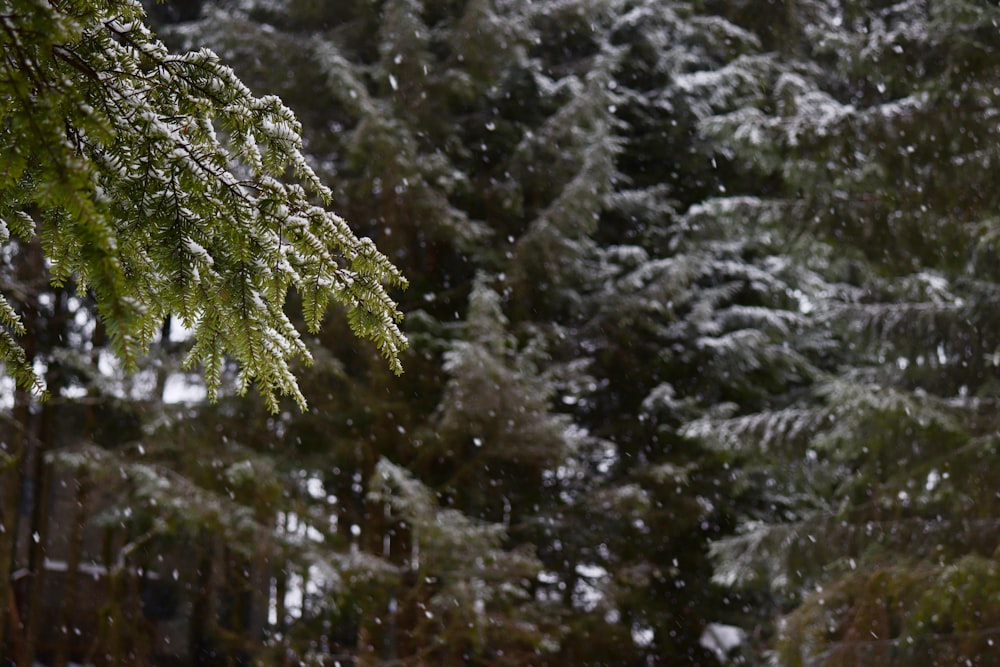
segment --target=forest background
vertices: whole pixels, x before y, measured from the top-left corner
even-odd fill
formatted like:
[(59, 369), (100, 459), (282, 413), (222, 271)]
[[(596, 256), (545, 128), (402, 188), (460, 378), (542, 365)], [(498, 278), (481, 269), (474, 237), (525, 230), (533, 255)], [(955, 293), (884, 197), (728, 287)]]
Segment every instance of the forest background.
[[(190, 339), (170, 318), (137, 373), (122, 373), (87, 296), (49, 283), (28, 251), (0, 254), (3, 294), (32, 316), (24, 341), (52, 396), (40, 404), (4, 380), (0, 438), (24, 437), (32, 452), (3, 488), (21, 492), (16, 549), (28, 571), (3, 635), (10, 663), (182, 664), (431, 665), (991, 665), (1000, 636), (998, 369), (1000, 362), (1000, 222), (995, 171), (1000, 157), (1000, 7), (970, 0), (215, 0), (188, 0), (147, 6), (155, 30), (175, 51), (211, 47), (257, 94), (277, 93), (301, 120), (310, 163), (334, 191), (334, 208), (390, 258), (411, 283), (398, 297), (410, 343), (401, 378), (337, 316), (306, 341), (316, 363), (295, 369), (310, 410), (237, 395), (229, 367), (217, 402), (206, 401), (202, 377), (180, 367)], [(102, 593), (84, 620), (65, 602), (60, 623), (45, 627), (44, 586), (79, 587), (62, 570), (91, 572)], [(153, 635), (180, 618), (182, 640), (168, 647)], [(54, 510), (60, 487), (74, 499), (68, 516)], [(99, 535), (100, 553), (85, 553), (86, 535)]]

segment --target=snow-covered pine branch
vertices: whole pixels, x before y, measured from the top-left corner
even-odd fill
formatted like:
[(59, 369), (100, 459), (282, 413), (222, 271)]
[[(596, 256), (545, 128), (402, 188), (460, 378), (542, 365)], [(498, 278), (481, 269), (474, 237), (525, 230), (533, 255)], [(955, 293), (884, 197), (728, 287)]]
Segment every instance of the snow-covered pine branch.
[[(281, 393), (306, 406), (289, 363), (293, 357), (309, 360), (309, 353), (283, 308), (289, 288), (301, 293), (308, 327), (317, 330), (330, 299), (345, 306), (355, 334), (374, 340), (395, 372), (407, 340), (395, 324), (401, 318), (386, 286), (406, 284), (402, 276), (369, 240), (357, 238), (342, 218), (325, 208), (331, 196), (302, 155), (301, 128), (291, 111), (274, 96), (256, 97), (209, 49), (174, 55), (146, 28), (139, 0), (38, 2), (14, 0), (0, 17), (0, 218), (0, 244), (40, 241), (55, 282), (71, 280), (92, 292), (116, 352), (129, 364), (150, 344), (164, 318), (172, 313), (196, 333), (188, 363), (204, 365), (211, 396), (219, 389), (224, 354), (234, 356), (241, 366), (241, 389), (255, 383), (273, 411)], [(0, 294), (0, 359), (22, 388), (44, 389), (17, 341), (22, 325), (10, 295)]]

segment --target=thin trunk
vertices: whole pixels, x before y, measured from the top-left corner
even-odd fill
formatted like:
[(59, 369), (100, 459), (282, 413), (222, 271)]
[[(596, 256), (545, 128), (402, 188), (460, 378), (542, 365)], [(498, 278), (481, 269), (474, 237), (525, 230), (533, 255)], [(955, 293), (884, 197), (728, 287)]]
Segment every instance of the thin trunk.
[[(19, 644), (23, 633), (10, 577), (17, 566), (20, 503), (24, 480), (24, 459), (32, 444), (33, 424), (31, 409), (33, 399), (30, 393), (17, 388), (14, 393), (14, 403), (9, 427), (0, 432), (0, 486), (2, 498), (0, 509), (0, 655), (13, 657), (20, 654)], [(38, 243), (30, 243), (22, 246), (18, 255), (20, 262), (16, 269), (16, 280), (24, 287), (25, 301), (36, 301), (40, 282), (37, 267), (44, 265)], [(34, 360), (38, 351), (36, 316), (38, 311), (37, 303), (25, 303), (20, 307), (25, 334), (20, 341), (29, 363)]]
[(782, 41), (782, 49), (785, 55), (792, 55), (798, 50), (799, 32), (799, 28), (797, 0), (785, 0), (784, 4), (785, 14), (785, 35)]
[(82, 558), (86, 522), (89, 516), (88, 498), (90, 482), (85, 470), (81, 469), (76, 472), (75, 512), (68, 548), (65, 587), (61, 598), (59, 612), (58, 638), (54, 662), (54, 667), (67, 667), (69, 656), (71, 639), (74, 635), (73, 626), (77, 611), (79, 568)]
[(46, 579), (45, 557), (49, 533), (49, 490), (50, 472), (44, 460), (44, 447), (36, 449), (29, 464), (33, 469), (33, 488), (34, 494), (29, 541), (29, 560), (30, 584), (23, 614), (23, 641), (17, 660), (18, 667), (32, 667), (35, 661), (42, 609), (45, 605), (44, 590)]
[(122, 667), (126, 664), (123, 643), (124, 616), (122, 609), (124, 590), (123, 580), (124, 572), (117, 572), (112, 569), (108, 574), (108, 596), (107, 609), (105, 618), (107, 625), (107, 637), (105, 649), (106, 664), (112, 667)]
[(238, 574), (235, 556), (230, 553), (229, 549), (223, 546), (221, 550), (218, 587), (220, 592), (223, 614), (219, 621), (220, 626), (218, 635), (220, 639), (224, 654), (225, 667), (235, 667), (235, 654), (238, 649), (240, 634), (240, 578)]
[(123, 544), (115, 551), (113, 541), (106, 542), (106, 557), (109, 600), (107, 602), (105, 656), (107, 664), (124, 667), (136, 664), (136, 654), (130, 655), (126, 648), (129, 642), (133, 651), (142, 649), (143, 635), (141, 605), (134, 558), (144, 546), (156, 537), (160, 529), (155, 525), (146, 532)]
[[(36, 446), (27, 451), (26, 463), (30, 466), (33, 492), (28, 565), (31, 574), (30, 589), (24, 614), (24, 642), (18, 655), (18, 667), (31, 667), (34, 663), (38, 645), (42, 614), (47, 602), (44, 597), (48, 573), (45, 566), (46, 552), (49, 542), (51, 510), (50, 486), (51, 478), (51, 467), (46, 460), (48, 453), (55, 450), (57, 446), (56, 425), (59, 419), (58, 408), (50, 401), (42, 405), (40, 418), (37, 425), (38, 437), (34, 442)], [(49, 334), (56, 340), (64, 339), (66, 331), (67, 295), (65, 290), (59, 289), (53, 293), (53, 310), (48, 319)], [(52, 362), (46, 374), (46, 385), (53, 396), (59, 396), (65, 383), (62, 371), (58, 363)]]
[[(287, 615), (286, 600), (288, 589), (288, 560), (283, 551), (279, 550), (275, 552), (282, 560), (278, 563), (274, 563), (273, 568), (275, 579), (275, 601), (276, 617), (274, 631), (284, 637)], [(289, 512), (281, 513), (282, 519), (279, 529), (279, 534), (283, 537), (287, 535), (289, 528)]]
[[(271, 565), (275, 552), (269, 535), (261, 535), (252, 557), (248, 563), (248, 576), (247, 583), (248, 589), (247, 638), (253, 643), (249, 646), (258, 646), (265, 638), (265, 631), (267, 627), (270, 607), (270, 582), (272, 569)], [(261, 524), (268, 525), (269, 521)]]
[(14, 569), (19, 506), (22, 484), (23, 459), (30, 420), (30, 398), (26, 392), (19, 390), (15, 393), (15, 402), (9, 426), (0, 440), (0, 510), (0, 655), (9, 656), (16, 655), (19, 648), (13, 645), (21, 636), (22, 628), (13, 626), (20, 625), (11, 580)]
[(103, 606), (103, 641), (100, 649), (103, 654), (101, 662), (109, 667), (121, 667), (124, 663), (121, 642), (121, 627), (123, 623), (123, 617), (121, 609), (121, 579), (116, 565), (118, 560), (115, 556), (117, 539), (114, 529), (108, 528), (105, 533), (104, 546), (104, 561), (106, 572), (107, 598)]
[(199, 541), (202, 545), (198, 568), (196, 574), (196, 586), (189, 629), (190, 633), (189, 645), (191, 653), (189, 660), (190, 664), (199, 667), (210, 663), (214, 652), (214, 630), (217, 625), (216, 588), (216, 574), (215, 539), (205, 531)]
[(302, 570), (301, 593), (301, 599), (300, 618), (305, 619), (309, 617), (310, 612), (309, 595), (307, 594), (310, 582), (310, 574), (309, 567), (307, 564)]
[(287, 612), (285, 600), (288, 592), (287, 561), (278, 565), (275, 571), (275, 617), (274, 633), (284, 635)]
[(128, 667), (135, 667), (149, 664), (152, 651), (150, 627), (143, 613), (141, 595), (141, 580), (138, 566), (127, 565), (122, 572), (127, 602), (126, 613), (127, 632), (124, 638), (128, 649), (126, 654)]
[[(372, 595), (367, 609), (362, 609), (359, 624), (357, 647), (359, 667), (373, 667), (382, 662), (386, 635), (385, 630), (380, 624), (380, 619), (388, 612), (385, 605), (388, 601)], [(388, 507), (385, 503), (365, 502), (363, 527), (360, 538), (362, 551), (381, 556), (385, 553), (386, 545), (384, 538), (386, 532), (385, 517)], [(364, 479), (371, 479), (372, 475), (368, 474)]]

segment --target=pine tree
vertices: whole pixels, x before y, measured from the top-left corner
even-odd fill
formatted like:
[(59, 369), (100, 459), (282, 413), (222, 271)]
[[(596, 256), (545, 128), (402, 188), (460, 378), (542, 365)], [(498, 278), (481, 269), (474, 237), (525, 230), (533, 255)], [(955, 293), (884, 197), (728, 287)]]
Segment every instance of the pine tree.
[(400, 656), (403, 660), (434, 661), (443, 664), (521, 665), (552, 649), (557, 628), (548, 606), (534, 598), (534, 585), (541, 567), (528, 544), (514, 550), (504, 546), (507, 538), (505, 525), (474, 519), (459, 509), (438, 507), (431, 491), (406, 471), (384, 459), (378, 462), (369, 493), (369, 500), (386, 506), (388, 520), (399, 519), (405, 530), (392, 533), (392, 541), (403, 541), (407, 549), (404, 578), (412, 583), (401, 591), (406, 597), (391, 599), (389, 623), (398, 625), (399, 638), (391, 652), (410, 651)]
[(800, 288), (807, 335), (823, 344), (797, 347), (815, 369), (797, 393), (771, 397), (766, 404), (692, 422), (685, 430), (739, 456), (744, 484), (768, 481), (737, 537), (716, 543), (720, 579), (738, 586), (765, 583), (788, 610), (776, 646), (783, 664), (943, 664), (989, 660), (996, 616), (989, 594), (995, 562), (995, 499), (989, 481), (996, 423), (992, 417), (995, 275), (989, 264), (996, 195), (988, 180), (995, 154), (996, 8), (961, 1), (933, 3), (800, 3), (792, 47), (774, 77), (760, 81), (761, 100), (714, 110), (701, 127), (735, 166), (781, 185), (776, 194), (784, 199), (784, 228), (817, 241), (809, 266), (815, 291)]
[(517, 341), (507, 332), (508, 322), (501, 309), (500, 298), (481, 274), (474, 285), (465, 324), (469, 331), (445, 353), (443, 369), (450, 376), (440, 403), (435, 430), (450, 453), (461, 465), (446, 481), (442, 492), (450, 496), (456, 506), (478, 518), (518, 526), (533, 513), (546, 494), (546, 479), (571, 450), (571, 426), (567, 418), (549, 412), (556, 388), (552, 378), (542, 375), (532, 356), (540, 356), (540, 350), (517, 350)]

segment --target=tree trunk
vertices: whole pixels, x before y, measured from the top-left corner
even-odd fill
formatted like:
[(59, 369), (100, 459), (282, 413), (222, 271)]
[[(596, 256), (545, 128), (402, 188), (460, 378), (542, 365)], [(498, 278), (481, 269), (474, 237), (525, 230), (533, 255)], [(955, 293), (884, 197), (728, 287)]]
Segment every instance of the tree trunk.
[(123, 643), (126, 647), (127, 664), (131, 667), (149, 665), (153, 651), (151, 626), (143, 613), (142, 600), (142, 581), (137, 564), (127, 564), (122, 573), (126, 602), (124, 606), (125, 611), (126, 631)]
[[(0, 507), (0, 655), (11, 657), (20, 655), (24, 628), (20, 620), (11, 580), (17, 561), (21, 498), (24, 484), (25, 458), (33, 445), (34, 425), (31, 410), (33, 399), (29, 392), (16, 388), (14, 394), (14, 404), (9, 423), (0, 432), (0, 496), (2, 500)], [(20, 310), (25, 333), (20, 342), (30, 364), (38, 353), (37, 327), (38, 295), (47, 283), (47, 276), (39, 269), (44, 263), (39, 243), (33, 242), (21, 245), (16, 255), (15, 280), (20, 289)]]
[(199, 542), (201, 552), (196, 577), (196, 588), (193, 593), (194, 597), (189, 629), (190, 665), (202, 666), (210, 663), (215, 654), (214, 629), (217, 624), (217, 607), (216, 540), (206, 531), (201, 533)]
[(118, 551), (115, 546), (118, 541), (115, 529), (107, 528), (104, 535), (103, 558), (106, 574), (106, 594), (107, 598), (102, 606), (101, 619), (102, 630), (98, 648), (100, 653), (96, 664), (103, 664), (109, 667), (122, 667), (124, 660), (121, 643), (121, 628), (123, 621), (121, 609), (121, 584), (115, 555)]
[[(59, 418), (57, 405), (50, 401), (42, 404), (40, 418), (37, 422), (37, 438), (28, 441), (35, 446), (25, 450), (26, 475), (30, 468), (32, 483), (32, 508), (28, 547), (29, 551), (28, 567), (31, 574), (30, 591), (25, 601), (23, 642), (17, 664), (21, 667), (33, 667), (37, 650), (42, 613), (46, 605), (44, 597), (46, 580), (48, 575), (45, 565), (51, 514), (51, 500), (50, 496), (51, 466), (46, 460), (48, 453), (57, 449), (57, 434), (55, 430)], [(53, 340), (63, 340), (66, 334), (67, 293), (65, 289), (56, 289), (52, 295), (52, 313), (47, 319), (47, 335)], [(65, 383), (64, 374), (59, 364), (54, 361), (49, 363), (46, 375), (46, 384), (52, 396), (59, 396)]]
[(58, 613), (59, 623), (58, 630), (59, 634), (54, 661), (54, 667), (66, 667), (69, 659), (71, 637), (74, 635), (73, 626), (77, 610), (77, 601), (79, 570), (83, 550), (85, 526), (89, 515), (88, 498), (90, 483), (86, 470), (82, 469), (76, 471), (75, 513), (68, 547), (66, 579)]
[(277, 564), (274, 577), (275, 583), (275, 623), (273, 629), (274, 633), (284, 636), (286, 625), (285, 621), (287, 616), (286, 601), (288, 590), (287, 562)]
[(785, 0), (784, 4), (785, 12), (785, 34), (782, 42), (784, 55), (794, 55), (798, 49), (800, 25), (799, 24), (797, 0)]
[(18, 649), (12, 643), (21, 636), (22, 628), (13, 625), (20, 625), (11, 580), (14, 567), (18, 527), (18, 514), (21, 495), (23, 460), (30, 418), (30, 398), (26, 392), (19, 390), (15, 394), (15, 404), (9, 424), (5, 426), (3, 434), (0, 438), (0, 501), (0, 569), (0, 655), (13, 656)]
[(17, 667), (30, 667), (34, 664), (39, 636), (39, 628), (44, 602), (44, 587), (46, 579), (45, 556), (48, 542), (50, 509), (49, 504), (49, 486), (50, 476), (48, 467), (45, 462), (45, 447), (37, 447), (26, 462), (32, 469), (33, 506), (29, 534), (29, 553), (28, 568), (30, 572), (29, 592), (24, 602), (23, 623), (23, 642), (17, 658)]

